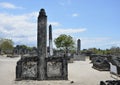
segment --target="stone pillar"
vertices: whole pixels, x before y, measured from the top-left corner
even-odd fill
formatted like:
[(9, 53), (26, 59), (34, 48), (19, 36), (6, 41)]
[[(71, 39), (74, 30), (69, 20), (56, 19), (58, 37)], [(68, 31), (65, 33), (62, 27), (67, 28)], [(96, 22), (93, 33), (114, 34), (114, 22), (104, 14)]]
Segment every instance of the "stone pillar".
[(49, 25), (49, 55), (52, 56), (53, 56), (53, 50), (52, 37), (52, 27), (53, 26)]
[(37, 41), (38, 55), (38, 60), (39, 58), (38, 65), (38, 79), (41, 80), (45, 80), (45, 58), (47, 55), (47, 17), (44, 9), (41, 9), (39, 13), (38, 20), (38, 25), (37, 32), (38, 30), (37, 34), (38, 32), (37, 37)]
[(80, 54), (81, 44), (81, 40), (79, 38), (77, 41), (77, 54)]

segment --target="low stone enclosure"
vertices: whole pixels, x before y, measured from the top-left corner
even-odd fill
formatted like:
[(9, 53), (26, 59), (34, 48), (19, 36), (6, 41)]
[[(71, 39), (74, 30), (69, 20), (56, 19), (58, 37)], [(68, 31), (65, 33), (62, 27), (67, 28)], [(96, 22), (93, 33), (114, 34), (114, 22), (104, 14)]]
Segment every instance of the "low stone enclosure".
[[(67, 57), (47, 57), (49, 58), (45, 58), (45, 69), (44, 67), (45, 71), (45, 79), (43, 80), (67, 80), (68, 78), (68, 74), (67, 70), (68, 72), (67, 65)], [(16, 70), (16, 80), (32, 79), (33, 80), (41, 80), (39, 77), (40, 73), (39, 75), (39, 67), (40, 67), (39, 65), (40, 61), (39, 63), (39, 58), (36, 56), (32, 57), (24, 57), (20, 59), (17, 63)]]
[(110, 65), (106, 56), (100, 55), (94, 55), (90, 56), (93, 57), (91, 59), (93, 64), (92, 68), (93, 66), (93, 68), (98, 70), (101, 71), (109, 71), (110, 69)]
[(109, 72), (118, 76), (120, 76), (120, 56), (110, 55), (91, 55), (90, 57), (91, 61), (93, 64), (92, 68), (93, 66), (93, 68), (98, 70), (101, 71), (111, 71)]

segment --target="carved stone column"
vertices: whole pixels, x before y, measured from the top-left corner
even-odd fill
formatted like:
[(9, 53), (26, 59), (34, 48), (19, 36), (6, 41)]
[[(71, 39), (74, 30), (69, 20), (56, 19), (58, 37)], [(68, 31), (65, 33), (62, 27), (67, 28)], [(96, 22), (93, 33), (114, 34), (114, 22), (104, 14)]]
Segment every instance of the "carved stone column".
[(49, 25), (49, 55), (52, 56), (53, 54), (53, 50), (52, 37), (52, 27), (53, 26)]
[(37, 34), (38, 32), (37, 37), (37, 41), (38, 55), (39, 60), (38, 63), (38, 76), (39, 80), (45, 80), (45, 58), (47, 55), (47, 17), (44, 9), (41, 9), (39, 13), (38, 20), (38, 29), (36, 30), (38, 30)]
[(81, 44), (81, 40), (79, 38), (77, 41), (77, 54), (80, 54)]

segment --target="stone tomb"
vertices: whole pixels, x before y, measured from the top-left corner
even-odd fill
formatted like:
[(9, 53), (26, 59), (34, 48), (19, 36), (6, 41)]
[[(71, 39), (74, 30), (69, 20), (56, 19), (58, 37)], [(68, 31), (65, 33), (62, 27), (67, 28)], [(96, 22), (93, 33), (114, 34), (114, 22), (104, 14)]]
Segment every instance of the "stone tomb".
[[(67, 80), (68, 78), (67, 65), (67, 61), (66, 57), (47, 57), (49, 58), (45, 58), (45, 79), (43, 80)], [(24, 56), (26, 57), (23, 56), (17, 63), (16, 70), (16, 79), (19, 80), (30, 79), (35, 80), (39, 80), (39, 66), (38, 61), (39, 61), (37, 57), (37, 56), (28, 57)]]
[[(110, 69), (110, 65), (107, 58), (108, 57), (110, 56), (100, 55), (93, 55), (92, 59), (93, 67), (92, 65), (93, 68), (98, 70), (101, 71), (109, 71)], [(91, 54), (91, 56), (92, 56), (92, 55)]]
[[(53, 56), (52, 47), (52, 28), (51, 24), (49, 27), (50, 35), (49, 33), (50, 40), (49, 40), (50, 53), (47, 53), (47, 16), (44, 9), (41, 9), (39, 13), (38, 19), (37, 42), (37, 48), (35, 53), (37, 54), (33, 55), (35, 54), (31, 55), (30, 54), (26, 56), (27, 55), (22, 55), (21, 59), (17, 62), (16, 71), (16, 80), (32, 79), (39, 80), (67, 80), (68, 78), (68, 70), (67, 65), (68, 67), (67, 59), (68, 61), (67, 56), (61, 56), (59, 57), (56, 55)], [(47, 55), (48, 54), (50, 55)]]

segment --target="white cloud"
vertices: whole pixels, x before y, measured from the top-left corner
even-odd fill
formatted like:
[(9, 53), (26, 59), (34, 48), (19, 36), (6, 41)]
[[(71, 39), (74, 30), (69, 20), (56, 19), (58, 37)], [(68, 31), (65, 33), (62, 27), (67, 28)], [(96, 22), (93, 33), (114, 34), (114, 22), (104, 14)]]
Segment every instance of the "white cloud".
[(13, 9), (23, 9), (23, 7), (20, 7), (16, 6), (13, 4), (6, 2), (1, 2), (0, 5), (0, 7), (4, 8)]
[(36, 22), (32, 22), (32, 20), (31, 20), (34, 15), (30, 14), (32, 13), (28, 14), (18, 15), (4, 14), (0, 13), (0, 35), (1, 37), (13, 39), (13, 41), (18, 42), (24, 42), (28, 43), (26, 42), (32, 43), (30, 42), (34, 43), (36, 39), (37, 30), (37, 26)]
[(63, 34), (70, 35), (74, 38), (75, 38), (74, 35), (75, 34), (80, 35), (78, 34), (87, 30), (84, 28), (78, 28), (80, 29), (76, 28), (78, 29), (74, 28), (68, 28), (70, 29), (66, 28), (68, 29), (54, 29), (53, 32), (53, 40), (59, 36), (59, 35)]
[(33, 13), (25, 14), (30, 16), (36, 18), (37, 18), (39, 14), (39, 12), (31, 12)]
[[(16, 45), (16, 43), (19, 44), (17, 43), (21, 44), (32, 45), (30, 44), (34, 45), (32, 44), (36, 45), (37, 39), (37, 22), (38, 12), (31, 12), (33, 13), (29, 13), (20, 15), (14, 15), (10, 14), (0, 13), (0, 37), (12, 39), (15, 43)], [(54, 25), (52, 26), (58, 26), (61, 24), (58, 22), (51, 22), (53, 21), (47, 23)]]
[(48, 25), (52, 24), (50, 25), (54, 26), (60, 26), (60, 23), (58, 22), (49, 22), (48, 20)]
[(56, 34), (71, 34), (78, 33), (86, 31), (86, 28), (81, 28), (75, 29), (77, 28), (72, 28), (68, 29), (69, 28), (65, 29), (57, 29), (53, 30), (53, 33)]
[(77, 13), (72, 14), (73, 17), (78, 17), (80, 15)]

